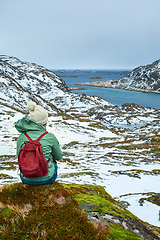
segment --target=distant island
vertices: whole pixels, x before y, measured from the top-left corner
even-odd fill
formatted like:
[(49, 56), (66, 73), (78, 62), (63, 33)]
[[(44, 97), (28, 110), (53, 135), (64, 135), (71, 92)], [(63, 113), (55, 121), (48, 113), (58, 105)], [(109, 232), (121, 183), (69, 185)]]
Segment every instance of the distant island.
[(93, 77), (89, 79), (101, 79), (101, 77), (97, 76), (98, 77)]

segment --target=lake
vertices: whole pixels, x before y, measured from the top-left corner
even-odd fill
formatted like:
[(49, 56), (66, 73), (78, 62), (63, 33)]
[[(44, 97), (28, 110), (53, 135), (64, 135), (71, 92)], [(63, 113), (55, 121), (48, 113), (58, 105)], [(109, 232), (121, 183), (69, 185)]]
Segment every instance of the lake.
[[(160, 109), (160, 94), (156, 93), (148, 93), (118, 89), (110, 88), (97, 87), (87, 86), (83, 86), (79, 85), (79, 86), (84, 88), (84, 90), (75, 90), (71, 92), (79, 93), (83, 93), (87, 95), (92, 95), (101, 97), (107, 101), (118, 106), (121, 106), (122, 104), (129, 103), (135, 103), (145, 107), (151, 107), (155, 108)], [(77, 83), (84, 83), (92, 81), (105, 81), (114, 79), (118, 79), (124, 77), (127, 73), (131, 71), (132, 70), (51, 70), (54, 72), (63, 79), (66, 83), (68, 87), (69, 87), (73, 86), (78, 87)], [(92, 79), (95, 78), (97, 77), (100, 79)]]

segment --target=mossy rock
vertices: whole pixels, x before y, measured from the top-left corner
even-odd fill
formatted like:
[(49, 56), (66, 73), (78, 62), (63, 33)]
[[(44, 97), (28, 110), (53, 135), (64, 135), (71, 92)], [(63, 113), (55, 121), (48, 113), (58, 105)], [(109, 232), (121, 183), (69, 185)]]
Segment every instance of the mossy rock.
[[(132, 214), (126, 210), (105, 191), (103, 187), (99, 186), (68, 184), (61, 184), (57, 182), (52, 183), (54, 184), (37, 186), (27, 185), (20, 183), (16, 183), (8, 185), (4, 185), (0, 190), (0, 233), (1, 239), (53, 239), (68, 240), (75, 239), (88, 240), (92, 239), (96, 240), (107, 239), (133, 239), (131, 240), (142, 239), (141, 235), (147, 239), (159, 239), (155, 233), (151, 229), (147, 231), (144, 230), (146, 226)], [(130, 224), (126, 230), (121, 222), (128, 221)], [(111, 216), (112, 220), (109, 221), (102, 217), (106, 214)], [(135, 224), (139, 234), (134, 233), (134, 226)], [(119, 223), (115, 222), (114, 219), (119, 220)], [(137, 227), (136, 223), (139, 223), (139, 228)], [(94, 217), (95, 213), (97, 217)]]
[(145, 200), (157, 205), (160, 206), (160, 193), (150, 193), (147, 195), (151, 195), (148, 197), (144, 197), (140, 199), (140, 202), (144, 203)]
[(4, 186), (1, 191), (0, 196), (0, 231), (1, 239), (107, 239), (105, 234), (101, 233), (101, 231), (95, 228), (91, 222), (87, 220), (87, 215), (79, 208), (78, 204), (74, 199), (64, 188), (64, 187), (57, 182), (53, 183), (55, 184), (38, 186), (25, 185), (21, 183), (17, 183), (9, 185)]

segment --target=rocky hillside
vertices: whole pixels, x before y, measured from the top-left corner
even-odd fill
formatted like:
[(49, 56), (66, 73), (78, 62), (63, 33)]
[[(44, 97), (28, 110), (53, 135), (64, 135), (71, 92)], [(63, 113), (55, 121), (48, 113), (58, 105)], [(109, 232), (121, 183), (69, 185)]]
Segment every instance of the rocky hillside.
[(142, 91), (155, 92), (159, 93), (160, 91), (160, 60), (158, 60), (150, 64), (145, 66), (141, 66), (136, 68), (125, 77), (121, 79), (118, 80), (117, 86), (122, 88), (129, 89), (140, 90)]

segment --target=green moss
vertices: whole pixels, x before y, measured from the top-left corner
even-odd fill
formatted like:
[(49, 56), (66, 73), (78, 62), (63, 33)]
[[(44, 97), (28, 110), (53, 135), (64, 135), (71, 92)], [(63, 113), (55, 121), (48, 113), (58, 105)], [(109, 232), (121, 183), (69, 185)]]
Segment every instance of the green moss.
[(78, 201), (80, 203), (87, 202), (91, 204), (94, 204), (95, 206), (99, 206), (103, 212), (107, 209), (115, 209), (114, 205), (107, 200), (97, 195), (89, 195), (83, 194), (79, 194), (75, 196), (74, 195), (74, 199)]
[[(35, 186), (25, 185), (20, 183), (4, 186), (0, 194), (1, 209), (0, 220), (0, 235), (3, 237), (0, 239), (63, 239), (67, 240), (72, 239), (107, 239), (106, 235), (100, 232), (100, 230), (95, 229), (92, 223), (87, 220), (87, 216), (79, 208), (77, 203), (71, 196), (64, 188), (63, 186), (56, 182), (54, 184), (41, 186)], [(7, 205), (10, 208), (3, 207)], [(15, 208), (15, 211), (10, 209)]]
[(80, 193), (83, 194), (91, 195), (98, 194), (101, 196), (107, 197), (113, 200), (109, 194), (107, 193), (106, 193), (105, 189), (101, 186), (93, 185), (85, 184), (87, 185), (75, 184), (63, 184), (64, 188), (74, 197)]
[(106, 214), (113, 216), (120, 217), (124, 219), (125, 218), (123, 214), (120, 214), (120, 212), (113, 211), (111, 210), (105, 210)]
[(118, 224), (111, 224), (112, 228), (110, 231), (111, 235), (110, 239), (115, 240), (134, 240), (143, 239), (139, 236), (136, 236), (138, 235), (132, 232), (130, 232), (122, 227), (123, 226), (118, 226)]
[(8, 208), (2, 208), (4, 209), (0, 209), (0, 217), (1, 219), (5, 219), (6, 221), (6, 219), (14, 216), (15, 214), (16, 213), (12, 210)]
[(121, 213), (124, 215), (129, 216), (131, 218), (133, 218), (137, 219), (137, 217), (132, 214), (132, 213), (125, 209), (121, 209), (120, 212)]

